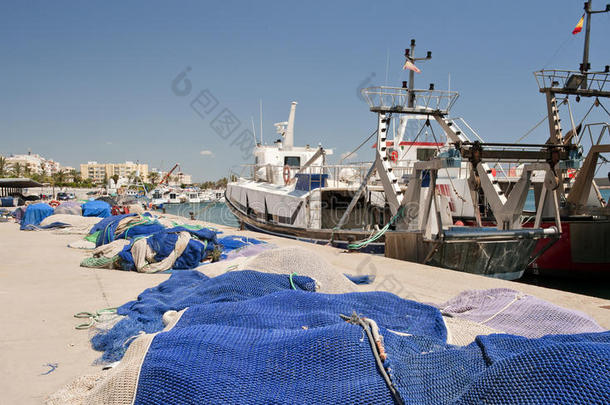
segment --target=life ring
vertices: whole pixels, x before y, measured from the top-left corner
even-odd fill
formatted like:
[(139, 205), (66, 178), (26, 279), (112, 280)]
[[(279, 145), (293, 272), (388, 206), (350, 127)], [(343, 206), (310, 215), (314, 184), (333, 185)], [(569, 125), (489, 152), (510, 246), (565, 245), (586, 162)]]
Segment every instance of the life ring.
[(396, 162), (398, 159), (399, 155), (397, 151), (395, 150), (393, 150), (390, 154), (390, 160), (394, 162)]
[(55, 208), (59, 206), (60, 204), (60, 202), (56, 200), (53, 200), (48, 203), (51, 207)]
[(283, 168), (283, 178), (285, 185), (289, 184), (290, 180), (290, 178), (291, 170), (289, 165), (285, 165)]

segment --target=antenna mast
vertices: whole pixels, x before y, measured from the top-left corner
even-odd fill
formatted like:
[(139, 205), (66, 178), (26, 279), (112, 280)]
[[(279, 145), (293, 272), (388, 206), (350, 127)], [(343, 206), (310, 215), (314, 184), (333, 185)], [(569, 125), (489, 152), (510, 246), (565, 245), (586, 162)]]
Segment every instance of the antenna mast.
[[(414, 55), (415, 43), (415, 39), (411, 39), (410, 48), (405, 49), (405, 58), (411, 62), (427, 60), (431, 59), (431, 51), (427, 51), (426, 57), (419, 58), (415, 58)], [(410, 69), (409, 76), (409, 93), (408, 108), (414, 108), (415, 95), (413, 91), (414, 89), (414, 71)]]
[[(610, 12), (610, 4), (607, 4), (605, 9), (603, 10), (592, 11), (592, 0), (588, 0), (584, 5), (584, 8), (586, 16), (585, 40), (584, 45), (583, 57), (583, 61), (580, 67), (581, 74), (590, 70), (589, 55), (589, 43), (591, 23), (591, 15), (593, 14)], [(586, 81), (584, 81), (581, 88), (586, 88)]]

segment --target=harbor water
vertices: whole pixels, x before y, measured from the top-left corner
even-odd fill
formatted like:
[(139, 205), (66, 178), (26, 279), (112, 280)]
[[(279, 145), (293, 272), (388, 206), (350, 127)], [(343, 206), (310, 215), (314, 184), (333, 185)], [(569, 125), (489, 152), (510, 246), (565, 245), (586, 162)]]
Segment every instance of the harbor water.
[(230, 211), (224, 202), (202, 202), (200, 203), (164, 204), (164, 208), (167, 213), (177, 215), (188, 218), (190, 218), (192, 213), (195, 219), (216, 224), (234, 227), (238, 227), (239, 223), (237, 219)]

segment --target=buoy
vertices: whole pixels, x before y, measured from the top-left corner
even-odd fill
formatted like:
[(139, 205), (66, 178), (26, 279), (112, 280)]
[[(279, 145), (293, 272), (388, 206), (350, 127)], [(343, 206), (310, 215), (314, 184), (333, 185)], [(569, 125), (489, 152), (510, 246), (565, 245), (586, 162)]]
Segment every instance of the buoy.
[(291, 172), (290, 167), (289, 165), (285, 165), (283, 169), (283, 178), (285, 185), (289, 184), (290, 180), (290, 174)]

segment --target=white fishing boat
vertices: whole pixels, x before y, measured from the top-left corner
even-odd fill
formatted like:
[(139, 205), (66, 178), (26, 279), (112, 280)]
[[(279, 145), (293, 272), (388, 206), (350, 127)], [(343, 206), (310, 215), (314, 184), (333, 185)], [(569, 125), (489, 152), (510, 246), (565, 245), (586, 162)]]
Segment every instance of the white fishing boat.
[[(401, 87), (372, 87), (362, 91), (371, 111), (377, 115), (377, 124), (374, 162), (356, 165), (328, 165), (325, 158), (333, 151), (317, 148), (294, 146), (294, 123), (296, 102), (292, 103), (288, 122), (275, 124), (282, 138), (271, 145), (258, 144), (254, 150), (255, 164), (248, 166), (250, 176), (240, 175), (226, 187), (226, 203), (244, 227), (263, 232), (345, 248), (376, 252), (385, 252), (386, 256), (506, 279), (519, 278), (532, 259), (531, 254), (538, 239), (558, 236), (561, 218), (555, 214), (555, 225), (542, 230), (538, 220), (533, 228), (523, 228), (521, 214), (532, 181), (541, 181), (547, 188), (557, 183), (547, 157), (551, 151), (547, 145), (536, 145), (508, 151), (505, 145), (486, 144), (463, 119), (449, 117), (450, 110), (458, 97), (458, 92), (431, 89), (415, 90), (411, 74), (409, 87), (404, 81)], [(499, 187), (494, 166), (512, 159), (523, 163), (515, 185), (503, 190)], [(412, 58), (415, 43), (404, 53), (409, 62), (428, 58)], [(564, 163), (572, 158), (565, 149), (555, 156)], [(421, 141), (426, 131), (432, 137), (431, 141)]]
[(168, 198), (167, 203), (172, 204), (179, 204), (182, 202), (180, 197), (182, 196), (177, 192), (172, 190), (168, 194)]
[(188, 191), (186, 194), (188, 199), (188, 203), (193, 204), (198, 204), (202, 201), (201, 200), (199, 196), (199, 193), (195, 191)]

